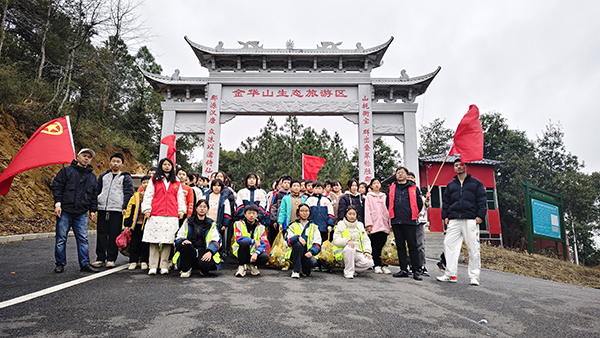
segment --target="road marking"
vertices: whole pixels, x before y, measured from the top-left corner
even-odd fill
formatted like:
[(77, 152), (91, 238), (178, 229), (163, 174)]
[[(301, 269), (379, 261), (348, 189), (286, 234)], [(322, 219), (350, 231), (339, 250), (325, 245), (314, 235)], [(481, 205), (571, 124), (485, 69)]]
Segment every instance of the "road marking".
[(61, 284), (19, 297), (11, 299), (6, 301), (0, 302), (0, 309), (14, 305), (24, 302), (52, 293), (83, 283), (99, 278), (106, 276), (119, 271), (123, 270), (127, 268), (129, 264), (124, 264), (124, 265), (117, 267), (101, 272), (97, 273), (68, 282)]

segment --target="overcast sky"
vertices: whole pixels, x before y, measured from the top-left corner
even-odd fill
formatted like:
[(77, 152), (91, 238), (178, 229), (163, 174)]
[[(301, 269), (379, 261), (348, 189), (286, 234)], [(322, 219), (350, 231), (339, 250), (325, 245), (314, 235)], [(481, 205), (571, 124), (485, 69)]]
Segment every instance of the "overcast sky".
[[(358, 41), (366, 48), (381, 44), (394, 35), (394, 40), (384, 56), (384, 65), (372, 71), (372, 77), (398, 77), (404, 68), (410, 77), (426, 74), (441, 66), (441, 70), (425, 94), (418, 98), (417, 128), (439, 117), (446, 119), (446, 127), (455, 129), (470, 104), (476, 104), (482, 112), (498, 111), (506, 118), (510, 127), (525, 131), (531, 140), (540, 135), (550, 120), (561, 123), (564, 129), (566, 149), (586, 163), (585, 172), (599, 171), (600, 117), (597, 101), (600, 91), (600, 1), (283, 1), (221, 1), (145, 0), (139, 10), (151, 37), (145, 42), (163, 68), (163, 75), (170, 75), (179, 68), (182, 76), (209, 76), (183, 38), (187, 35), (194, 42), (211, 47), (223, 40), (225, 48), (239, 48), (237, 41), (258, 40), (266, 48), (284, 48), (288, 39), (294, 40), (296, 48), (313, 48), (322, 41), (344, 42), (339, 48), (353, 48)], [(238, 117), (222, 126), (222, 143), (224, 149), (233, 150), (247, 137), (256, 135), (268, 118), (264, 117)], [(349, 149), (357, 145), (357, 127), (341, 117), (314, 118), (302, 117), (300, 122), (319, 131), (323, 128), (340, 133)], [(386, 138), (399, 151), (402, 147), (401, 142)], [(282, 125), (285, 118), (277, 118), (278, 125)]]

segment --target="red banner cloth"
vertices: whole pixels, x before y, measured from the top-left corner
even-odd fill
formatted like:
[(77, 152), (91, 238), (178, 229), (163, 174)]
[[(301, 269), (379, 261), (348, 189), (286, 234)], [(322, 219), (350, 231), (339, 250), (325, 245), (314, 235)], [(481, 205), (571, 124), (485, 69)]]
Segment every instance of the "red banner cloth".
[(326, 160), (320, 157), (302, 154), (302, 163), (303, 179), (311, 179), (316, 181), (318, 173), (324, 164)]
[(175, 146), (176, 136), (175, 134), (164, 137), (161, 141), (161, 143), (167, 145), (168, 147), (167, 154), (167, 158), (169, 158), (173, 163), (174, 166), (175, 164), (175, 156), (176, 148)]
[(0, 176), (0, 195), (5, 195), (9, 192), (14, 176), (22, 172), (35, 168), (56, 164), (71, 163), (75, 157), (75, 153), (69, 119), (68, 116), (53, 120), (45, 124), (36, 131), (19, 151), (8, 166)]
[(479, 111), (477, 105), (470, 105), (469, 109), (461, 121), (454, 135), (454, 143), (448, 155), (452, 155), (459, 154), (462, 162), (465, 163), (483, 160), (483, 148), (484, 140), (482, 127), (479, 118)]

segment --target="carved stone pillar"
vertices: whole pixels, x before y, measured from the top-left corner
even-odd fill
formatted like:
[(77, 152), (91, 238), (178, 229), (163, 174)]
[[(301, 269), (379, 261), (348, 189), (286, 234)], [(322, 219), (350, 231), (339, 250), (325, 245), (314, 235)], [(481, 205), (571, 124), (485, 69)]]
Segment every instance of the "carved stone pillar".
[(358, 127), (359, 137), (358, 147), (359, 159), (359, 178), (360, 182), (365, 182), (369, 183), (374, 176), (373, 145), (373, 120), (371, 96), (371, 85), (359, 84), (358, 87), (358, 102), (359, 106), (358, 121), (359, 129)]
[(208, 86), (208, 103), (206, 116), (204, 140), (204, 154), (202, 175), (207, 177), (211, 175), (213, 172), (218, 171), (219, 159), (220, 140), (221, 118), (220, 114), (221, 106), (222, 84), (209, 83)]
[[(161, 139), (169, 135), (175, 134), (174, 133), (176, 118), (176, 111), (167, 110), (169, 111), (163, 111), (163, 117), (161, 135)], [(161, 144), (159, 154), (159, 159), (165, 158), (167, 155), (168, 146)]]

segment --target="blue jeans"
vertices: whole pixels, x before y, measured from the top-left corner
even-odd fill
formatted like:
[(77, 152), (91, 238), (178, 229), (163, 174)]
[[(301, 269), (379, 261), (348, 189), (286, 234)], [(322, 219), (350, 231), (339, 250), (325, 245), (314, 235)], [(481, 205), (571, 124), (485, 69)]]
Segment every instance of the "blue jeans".
[(82, 267), (90, 263), (89, 254), (89, 246), (87, 236), (88, 218), (87, 213), (77, 214), (68, 213), (63, 211), (60, 218), (57, 217), (55, 244), (55, 259), (57, 265), (66, 265), (66, 243), (69, 229), (72, 227), (77, 245), (79, 265)]

